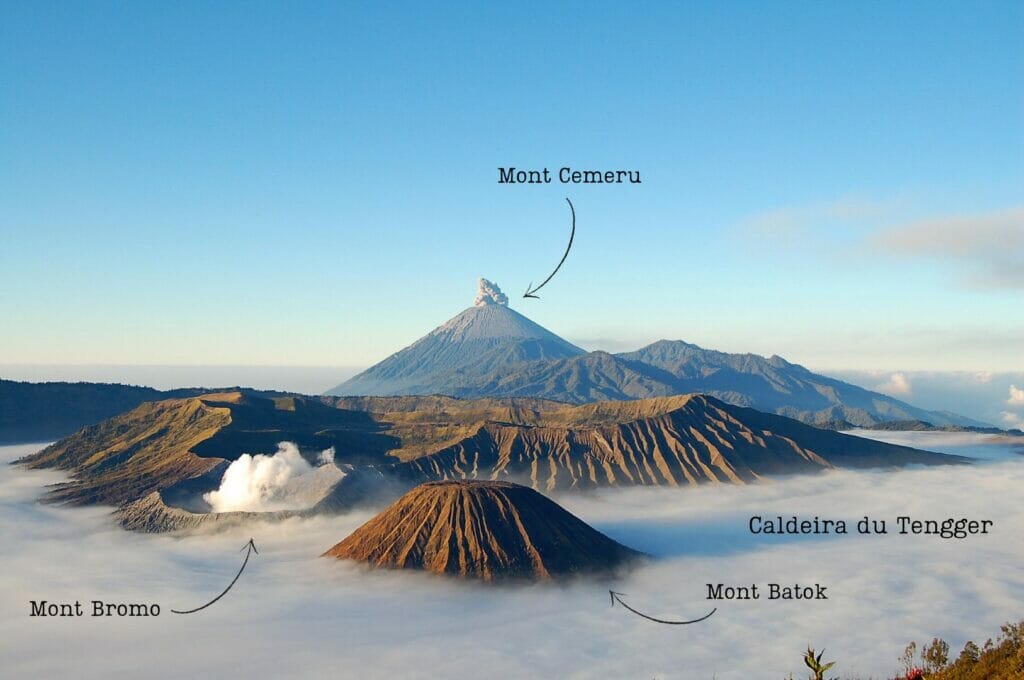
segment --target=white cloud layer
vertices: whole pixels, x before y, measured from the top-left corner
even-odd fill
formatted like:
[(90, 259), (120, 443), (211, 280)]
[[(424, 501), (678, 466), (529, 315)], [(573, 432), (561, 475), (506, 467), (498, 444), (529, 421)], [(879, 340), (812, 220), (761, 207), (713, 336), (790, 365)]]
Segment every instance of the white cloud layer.
[[(900, 371), (912, 385), (913, 395), (905, 398), (915, 406), (930, 410), (950, 411), (992, 425), (1002, 424), (1002, 414), (1014, 408), (1007, 409), (1008, 393), (1012, 385), (1024, 385), (1024, 372), (1002, 373), (990, 371)], [(845, 371), (820, 368), (820, 372), (869, 389), (874, 389), (891, 373), (880, 371)]]
[(1007, 428), (1024, 429), (1024, 417), (1015, 412), (1003, 411), (1001, 415), (1002, 424)]
[(991, 371), (977, 371), (970, 377), (974, 382), (981, 385), (986, 385), (991, 383), (995, 374)]
[(887, 381), (875, 386), (874, 390), (893, 396), (900, 397), (904, 397), (912, 394), (912, 385), (910, 380), (907, 375), (901, 372), (896, 372), (891, 375)]
[[(476, 678), (482, 668), (502, 677), (735, 679), (805, 677), (799, 656), (808, 644), (826, 648), (841, 677), (891, 677), (905, 643), (941, 635), (957, 653), (968, 638), (982, 644), (1005, 621), (1018, 619), (1024, 595), (1024, 510), (1018, 495), (1024, 480), (1024, 458), (1007, 453), (1003, 461), (974, 466), (883, 472), (840, 472), (781, 480), (749, 487), (707, 486), (696, 489), (631, 489), (562, 497), (567, 509), (619, 540), (659, 558), (618, 582), (586, 581), (568, 585), (490, 588), (418, 574), (370, 571), (317, 556), (369, 518), (370, 512), (257, 525), (184, 538), (130, 534), (111, 525), (108, 508), (58, 508), (30, 502), (58, 473), (24, 471), (1, 463), (29, 452), (31, 447), (0, 448), (0, 527), (6, 546), (0, 558), (0, 637), (4, 642), (4, 668), (11, 677), (203, 677)], [(939, 519), (955, 515), (996, 520), (992, 535), (955, 542), (925, 536), (752, 537), (745, 528), (750, 514), (842, 518), (910, 516)], [(608, 587), (626, 593), (629, 604), (654, 616), (695, 617), (707, 612), (705, 582), (745, 583), (770, 581), (827, 584), (830, 600), (821, 603), (723, 602), (710, 620), (694, 626), (660, 626), (608, 605)], [(165, 611), (158, 619), (28, 619), (30, 598), (57, 601), (157, 602)], [(260, 550), (227, 596), (200, 614), (179, 617), (168, 610), (205, 604), (231, 581), (241, 563), (240, 549), (251, 536)], [(902, 436), (905, 442), (1005, 451), (984, 436)]]
[(1017, 386), (1012, 384), (1009, 388), (1009, 396), (1006, 403), (1013, 406), (1024, 405), (1024, 389), (1018, 388)]

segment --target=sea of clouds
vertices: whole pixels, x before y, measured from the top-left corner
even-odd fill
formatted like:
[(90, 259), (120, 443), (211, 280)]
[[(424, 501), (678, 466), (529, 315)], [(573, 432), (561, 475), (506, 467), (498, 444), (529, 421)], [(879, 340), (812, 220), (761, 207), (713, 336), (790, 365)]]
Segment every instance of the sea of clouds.
[[(58, 473), (0, 465), (0, 526), (5, 544), (0, 563), (0, 654), (9, 677), (307, 677), (708, 678), (777, 678), (805, 676), (799, 657), (808, 644), (825, 648), (840, 677), (889, 677), (906, 642), (943, 636), (957, 652), (968, 638), (981, 643), (1004, 622), (1019, 618), (1024, 597), (1024, 506), (1024, 456), (984, 435), (899, 434), (901, 441), (954, 452), (986, 454), (979, 465), (887, 471), (844, 471), (782, 479), (754, 486), (611, 490), (558, 498), (568, 509), (615, 538), (657, 558), (614, 583), (589, 581), (557, 586), (487, 587), (423, 574), (378, 572), (317, 557), (372, 515), (367, 511), (331, 518), (293, 519), (183, 538), (129, 533), (114, 526), (106, 508), (61, 508), (34, 503), (44, 484), (62, 479)], [(751, 537), (746, 526), (751, 514), (856, 520), (864, 515), (892, 521), (898, 514), (931, 519), (965, 516), (996, 521), (992, 535), (957, 541), (921, 536)], [(624, 593), (628, 604), (656, 617), (692, 619), (713, 607), (705, 599), (707, 582), (741, 584), (773, 582), (825, 583), (831, 599), (825, 602), (722, 602), (710, 620), (691, 626), (662, 626), (609, 606), (608, 587)], [(29, 618), (32, 599), (159, 603), (164, 613), (151, 619)], [(179, 616), (169, 610), (199, 607), (224, 589), (237, 572), (250, 536), (260, 548), (233, 589), (218, 603), (196, 614)], [(39, 447), (0, 447), (0, 463)]]
[(1003, 428), (1024, 428), (1024, 373), (1020, 372), (961, 371), (957, 372), (925, 371), (900, 371), (894, 372), (834, 370), (825, 369), (820, 372), (866, 388), (886, 393), (924, 409), (946, 410)]

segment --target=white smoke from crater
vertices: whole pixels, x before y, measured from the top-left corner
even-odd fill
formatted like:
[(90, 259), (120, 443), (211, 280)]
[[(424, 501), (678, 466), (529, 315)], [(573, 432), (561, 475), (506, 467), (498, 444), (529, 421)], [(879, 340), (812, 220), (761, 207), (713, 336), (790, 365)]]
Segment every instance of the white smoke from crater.
[[(278, 444), (278, 451), (272, 455), (259, 454), (255, 455), (244, 454), (230, 464), (223, 476), (219, 488), (203, 495), (204, 500), (210, 504), (212, 511), (216, 513), (238, 511), (262, 512), (289, 509), (289, 492), (294, 486), (293, 481), (313, 471), (314, 467), (304, 459), (294, 443), (285, 441)], [(317, 460), (322, 464), (333, 463), (334, 451), (333, 447), (320, 453)]]
[(508, 306), (508, 298), (501, 290), (498, 285), (484, 278), (478, 279), (478, 290), (477, 295), (474, 301), (474, 306), (484, 306), (494, 304)]

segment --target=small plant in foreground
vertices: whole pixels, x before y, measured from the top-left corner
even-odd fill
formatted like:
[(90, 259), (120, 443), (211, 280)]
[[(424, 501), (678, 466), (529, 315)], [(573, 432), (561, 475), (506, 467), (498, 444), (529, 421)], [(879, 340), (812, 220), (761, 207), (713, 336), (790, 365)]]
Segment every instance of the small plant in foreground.
[(930, 644), (922, 649), (921, 653), (921, 657), (925, 664), (924, 670), (929, 674), (935, 674), (945, 668), (949, 661), (949, 644), (943, 640), (935, 637)]
[(822, 659), (824, 653), (824, 649), (816, 655), (813, 648), (809, 647), (803, 658), (804, 664), (812, 671), (811, 680), (825, 680), (825, 673), (834, 666), (836, 662), (834, 661), (823, 664)]
[[(913, 678), (912, 673), (922, 670), (917, 668), (915, 662), (917, 651), (917, 642), (911, 641), (906, 647), (900, 659), (905, 676), (908, 680)], [(923, 671), (920, 672), (923, 676)]]

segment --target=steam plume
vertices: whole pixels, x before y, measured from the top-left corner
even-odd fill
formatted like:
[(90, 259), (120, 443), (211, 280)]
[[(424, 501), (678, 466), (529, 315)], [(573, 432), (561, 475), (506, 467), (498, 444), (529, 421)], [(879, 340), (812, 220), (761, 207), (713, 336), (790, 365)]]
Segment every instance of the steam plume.
[(478, 282), (478, 292), (474, 302), (474, 306), (484, 306), (494, 304), (508, 306), (508, 298), (496, 284), (484, 278), (480, 278)]
[[(203, 498), (210, 504), (213, 512), (246, 511), (270, 511), (288, 509), (290, 484), (297, 478), (312, 472), (314, 468), (301, 455), (295, 443), (285, 441), (278, 444), (278, 451), (270, 456), (262, 454), (253, 455), (244, 454), (230, 464), (222, 478), (220, 486), (217, 490), (204, 494)], [(320, 453), (317, 460), (322, 464), (330, 464), (334, 458), (334, 447)]]

